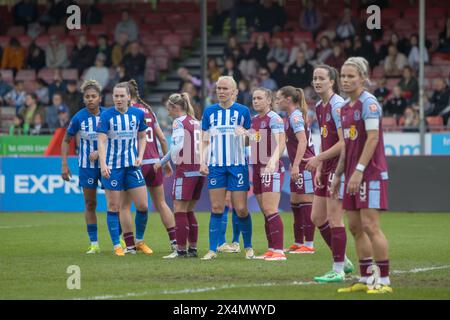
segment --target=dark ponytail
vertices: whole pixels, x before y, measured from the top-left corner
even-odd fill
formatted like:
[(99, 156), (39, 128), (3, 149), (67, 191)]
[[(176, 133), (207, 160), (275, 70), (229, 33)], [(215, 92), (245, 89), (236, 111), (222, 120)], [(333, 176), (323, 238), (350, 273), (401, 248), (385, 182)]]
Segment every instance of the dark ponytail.
[(150, 105), (145, 102), (140, 96), (137, 81), (136, 83), (135, 79), (132, 79), (128, 81), (128, 85), (129, 85), (131, 99), (135, 99), (136, 100), (141, 104), (146, 107), (149, 111), (153, 113), (153, 111)]

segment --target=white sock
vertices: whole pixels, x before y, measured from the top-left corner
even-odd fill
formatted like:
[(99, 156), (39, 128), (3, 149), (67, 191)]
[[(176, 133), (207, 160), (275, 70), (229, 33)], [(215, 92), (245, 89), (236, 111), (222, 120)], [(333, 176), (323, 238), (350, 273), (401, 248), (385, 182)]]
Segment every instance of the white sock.
[(335, 271), (337, 273), (343, 273), (344, 268), (344, 264), (346, 263), (342, 262), (334, 262), (333, 265), (333, 271)]
[(276, 253), (283, 254), (284, 253), (283, 250), (271, 250)]
[(383, 285), (390, 285), (390, 281), (389, 276), (387, 277), (380, 277), (379, 279), (379, 283)]
[(143, 242), (143, 239), (136, 239), (138, 238), (134, 239), (137, 241), (135, 241), (136, 243)]
[(305, 246), (311, 248), (315, 247), (313, 245), (313, 241), (305, 241)]
[(299, 246), (303, 246), (303, 243), (299, 243), (295, 242), (295, 245)]
[(120, 243), (119, 245), (114, 245), (114, 249), (121, 248), (121, 247)]
[(98, 242), (96, 241), (94, 241), (92, 242), (91, 243), (92, 246), (97, 246), (98, 244)]

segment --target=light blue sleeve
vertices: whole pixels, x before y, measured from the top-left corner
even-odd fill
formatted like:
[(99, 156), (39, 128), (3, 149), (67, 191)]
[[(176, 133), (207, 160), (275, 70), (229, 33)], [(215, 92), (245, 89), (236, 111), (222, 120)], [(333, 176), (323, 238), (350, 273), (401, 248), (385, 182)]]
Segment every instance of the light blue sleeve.
[(305, 131), (305, 129), (304, 120), (302, 115), (300, 112), (296, 112), (290, 116), (289, 119), (290, 124), (295, 134), (301, 131)]
[(370, 119), (380, 119), (382, 115), (382, 109), (380, 105), (377, 100), (373, 97), (368, 97), (370, 98), (365, 99), (362, 106), (362, 118), (363, 120)]
[(274, 134), (283, 133), (284, 133), (284, 124), (283, 120), (280, 116), (276, 115), (270, 119), (269, 126), (271, 130)]
[(338, 102), (333, 105), (331, 115), (332, 113), (332, 117), (335, 123), (336, 129), (338, 129), (342, 127), (341, 123), (340, 112), (341, 114), (341, 109), (344, 105), (344, 102)]
[(164, 156), (161, 160), (161, 164), (162, 166), (166, 164), (169, 160), (174, 159), (175, 159), (183, 147), (184, 141), (184, 127), (181, 121), (180, 121), (176, 119), (173, 123), (172, 138), (172, 143), (168, 152)]

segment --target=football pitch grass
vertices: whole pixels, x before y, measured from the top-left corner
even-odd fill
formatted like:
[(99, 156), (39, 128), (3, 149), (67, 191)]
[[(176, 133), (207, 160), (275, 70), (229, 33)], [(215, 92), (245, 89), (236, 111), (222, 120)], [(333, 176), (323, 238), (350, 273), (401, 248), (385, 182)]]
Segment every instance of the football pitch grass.
[[(104, 212), (98, 214), (101, 254), (87, 255), (88, 241), (83, 213), (0, 213), (0, 231), (2, 242), (0, 249), (0, 299), (235, 299), (450, 299), (450, 214), (389, 213), (382, 215), (382, 227), (390, 244), (391, 280), (395, 293), (388, 295), (369, 295), (365, 293), (339, 294), (335, 291), (344, 284), (314, 284), (313, 277), (329, 271), (331, 264), (330, 253), (317, 230), (315, 242), (316, 255), (288, 255), (288, 261), (245, 260), (244, 253), (223, 253), (215, 260), (202, 262), (199, 258), (164, 260), (162, 256), (169, 254), (168, 236), (157, 213), (150, 213), (146, 234), (146, 242), (151, 246), (155, 253), (149, 257), (141, 253), (119, 257), (113, 255)], [(266, 246), (262, 214), (253, 213), (253, 243), (256, 254), (264, 253)], [(199, 257), (207, 252), (209, 213), (198, 214), (199, 228)], [(67, 268), (72, 265), (80, 266), (81, 275), (81, 290), (68, 290), (66, 284), (68, 277)], [(285, 247), (292, 243), (292, 213), (282, 213), (285, 230)], [(348, 231), (347, 254), (358, 268), (352, 237)], [(230, 215), (226, 240), (231, 240), (231, 219)], [(344, 286), (355, 280), (349, 276)]]

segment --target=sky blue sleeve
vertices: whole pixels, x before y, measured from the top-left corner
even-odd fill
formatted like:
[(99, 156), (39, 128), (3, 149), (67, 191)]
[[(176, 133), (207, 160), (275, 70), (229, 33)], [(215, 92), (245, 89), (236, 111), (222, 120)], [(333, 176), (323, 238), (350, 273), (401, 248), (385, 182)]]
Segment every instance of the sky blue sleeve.
[(334, 104), (332, 110), (331, 115), (332, 113), (332, 117), (335, 123), (336, 129), (338, 129), (342, 127), (341, 123), (340, 112), (341, 114), (341, 109), (344, 105), (344, 103), (343, 102), (339, 102)]
[(248, 130), (251, 126), (251, 117), (249, 109), (245, 107), (244, 110), (244, 122), (243, 127)]
[(300, 114), (302, 113), (295, 113), (289, 117), (290, 124), (295, 134), (301, 131), (305, 131), (304, 120), (302, 115)]
[(283, 133), (284, 133), (284, 124), (283, 120), (280, 116), (276, 115), (270, 119), (269, 126), (271, 130), (274, 134)]
[(77, 115), (75, 115), (71, 120), (68, 127), (67, 132), (70, 136), (75, 136), (80, 129), (80, 127), (79, 120)]
[(101, 113), (99, 122), (97, 128), (96, 132), (107, 134), (110, 128), (109, 127), (109, 119), (106, 114), (106, 112), (102, 112), (104, 113)]
[(144, 131), (148, 128), (146, 124), (145, 123), (145, 115), (143, 111), (141, 110), (136, 110), (140, 113), (138, 113), (139, 119), (139, 127), (138, 131), (140, 132)]
[(166, 164), (170, 159), (175, 159), (183, 147), (184, 141), (184, 127), (181, 121), (177, 120), (174, 120), (172, 128), (173, 128), (172, 133), (172, 143), (168, 151), (161, 160), (161, 164), (162, 166)]
[(382, 109), (380, 105), (376, 99), (372, 97), (368, 97), (370, 98), (365, 99), (362, 106), (362, 118), (363, 120), (370, 119), (377, 119), (381, 118), (382, 114)]
[(208, 110), (209, 109), (205, 109), (203, 113), (202, 120), (202, 130), (204, 131), (208, 131), (210, 127), (209, 119), (210, 113)]

